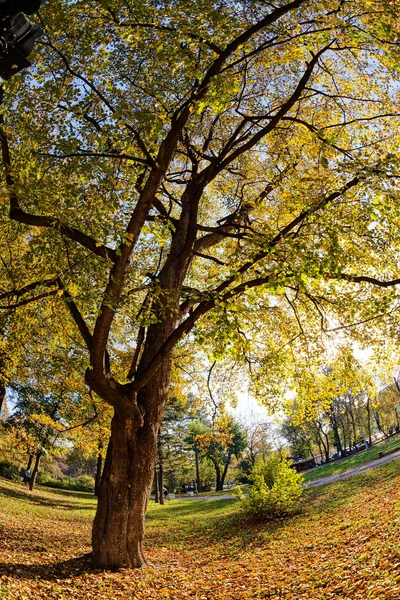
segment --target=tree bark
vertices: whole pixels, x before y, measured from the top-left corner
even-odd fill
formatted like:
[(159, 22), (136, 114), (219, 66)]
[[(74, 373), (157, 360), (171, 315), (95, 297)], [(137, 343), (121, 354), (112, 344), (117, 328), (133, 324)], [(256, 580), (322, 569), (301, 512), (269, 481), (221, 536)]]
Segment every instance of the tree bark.
[(143, 426), (137, 429), (133, 420), (115, 411), (111, 426), (111, 432), (99, 494), (99, 501), (92, 532), (93, 558), (96, 565), (109, 568), (140, 567), (146, 564), (143, 551), (144, 529), (144, 520), (153, 480), (158, 428), (158, 424), (154, 424), (147, 417)]
[(223, 472), (221, 477), (220, 486), (221, 486), (220, 489), (222, 491), (224, 487), (225, 481), (226, 476), (227, 474), (231, 459), (231, 455), (229, 455), (225, 464)]
[[(98, 340), (102, 343), (104, 323), (98, 321), (90, 344), (93, 369), (86, 372), (86, 380), (94, 391), (114, 408), (110, 437), (99, 494), (99, 500), (92, 531), (92, 557), (96, 566), (110, 568), (137, 568), (146, 565), (143, 549), (145, 523), (145, 515), (153, 481), (156, 458), (158, 433), (168, 395), (172, 365), (171, 352), (166, 350), (161, 354), (160, 350), (167, 339), (176, 329), (182, 317), (179, 310), (180, 292), (184, 278), (190, 265), (191, 248), (195, 241), (195, 233), (189, 245), (186, 240), (189, 224), (189, 206), (183, 211), (187, 214), (180, 222), (175, 234), (166, 263), (158, 275), (158, 284), (162, 291), (153, 299), (152, 310), (158, 321), (148, 327), (142, 353), (134, 370), (133, 387), (120, 385), (110, 378), (104, 378), (104, 355), (99, 355)], [(201, 195), (201, 189), (196, 187), (196, 194)], [(103, 307), (103, 314), (107, 313), (108, 307)], [(112, 277), (117, 277), (113, 270)], [(189, 202), (188, 198), (181, 203)], [(159, 497), (163, 491), (159, 489)]]
[(29, 470), (30, 471), (32, 464), (34, 456), (34, 454), (32, 453), (30, 453), (28, 458), (28, 462), (25, 470)]
[(357, 432), (356, 421), (354, 413), (351, 407), (350, 412), (351, 419), (353, 438), (353, 445), (354, 449), (355, 447), (356, 446), (358, 437)]
[(385, 438), (388, 438), (389, 436), (384, 430), (382, 427), (381, 422), (380, 414), (377, 412), (375, 412), (374, 417), (375, 415), (375, 419), (378, 429), (378, 431), (383, 434)]
[(202, 492), (202, 487), (200, 475), (199, 460), (199, 458), (197, 450), (195, 448), (195, 458), (196, 474), (196, 478), (197, 492), (200, 493)]
[(163, 467), (162, 463), (159, 463), (158, 480), (159, 495), (159, 499), (160, 505), (164, 505), (164, 492), (163, 471)]
[(154, 474), (154, 482), (155, 498), (155, 502), (158, 503), (159, 503), (159, 491), (158, 478), (158, 474), (157, 469), (155, 469)]
[(400, 425), (399, 412), (397, 408), (395, 407), (396, 425), (396, 432), (398, 433), (400, 430)]
[(323, 441), (324, 449), (325, 447), (326, 462), (329, 462), (330, 458), (330, 446), (328, 437), (326, 433), (321, 429), (323, 435), (325, 439), (325, 444)]
[(100, 446), (99, 444), (99, 451), (97, 459), (96, 469), (95, 480), (95, 484), (94, 495), (97, 496), (99, 495), (99, 491), (102, 473), (103, 459), (102, 452), (101, 454), (102, 445)]
[(214, 462), (214, 465), (216, 473), (216, 491), (220, 491), (224, 488), (221, 487), (221, 475), (220, 468), (218, 464), (219, 463)]
[(371, 418), (371, 403), (369, 395), (367, 395), (366, 407), (367, 417), (367, 428), (368, 440), (369, 448), (372, 444), (372, 439)]
[(3, 405), (4, 401), (5, 403), (6, 393), (6, 388), (2, 385), (0, 385), (0, 412), (1, 412)]
[(35, 462), (33, 470), (31, 476), (29, 484), (29, 491), (33, 491), (35, 484), (40, 462), (42, 456), (42, 452), (40, 449), (36, 454)]
[(337, 451), (340, 455), (342, 457), (344, 456), (343, 449), (340, 438), (339, 429), (336, 417), (332, 408), (331, 407), (330, 419), (332, 430), (334, 435), (334, 439), (335, 445)]

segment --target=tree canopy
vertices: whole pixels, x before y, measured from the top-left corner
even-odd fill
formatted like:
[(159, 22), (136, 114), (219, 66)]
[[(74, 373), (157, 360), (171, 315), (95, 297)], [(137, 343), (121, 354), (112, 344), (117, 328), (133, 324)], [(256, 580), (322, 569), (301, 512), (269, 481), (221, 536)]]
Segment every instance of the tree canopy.
[(399, 234), (397, 125), (399, 121), (398, 2), (367, 0), (295, 0), (288, 2), (205, 0), (200, 5), (192, 0), (100, 0), (96, 2), (59, 0), (39, 12), (45, 30), (33, 68), (2, 85), (1, 143), (3, 164), (0, 307), (13, 321), (13, 344), (37, 354), (38, 346), (30, 331), (51, 327), (52, 341), (69, 336), (71, 351), (84, 356), (86, 384), (115, 411), (93, 536), (95, 562), (104, 566), (143, 565), (143, 519), (153, 472), (158, 428), (167, 398), (174, 355), (199, 342), (216, 359), (226, 356), (247, 366), (256, 391), (274, 405), (281, 399), (288, 378), (294, 383), (309, 365), (317, 364), (336, 330), (362, 332), (363, 342), (375, 339), (384, 327), (396, 332)]

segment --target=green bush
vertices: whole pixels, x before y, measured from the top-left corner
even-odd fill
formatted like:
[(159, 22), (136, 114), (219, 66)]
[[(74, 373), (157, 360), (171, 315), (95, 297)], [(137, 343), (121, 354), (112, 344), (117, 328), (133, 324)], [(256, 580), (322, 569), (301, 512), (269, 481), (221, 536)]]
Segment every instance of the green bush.
[(38, 483), (45, 486), (58, 489), (64, 489), (76, 491), (93, 492), (94, 490), (94, 478), (88, 475), (82, 475), (76, 478), (70, 477), (66, 477), (54, 478), (46, 472), (38, 474)]
[(265, 462), (259, 457), (250, 476), (251, 484), (249, 488), (249, 494), (248, 498), (244, 498), (243, 494), (241, 495), (244, 502), (246, 511), (258, 519), (264, 520), (284, 516), (293, 513), (298, 509), (300, 499), (304, 491), (302, 486), (303, 476), (297, 473), (290, 465), (291, 464), (286, 458), (277, 454)]
[(15, 465), (6, 461), (2, 461), (1, 463), (0, 461), (0, 476), (13, 481), (19, 481), (21, 478), (19, 470)]

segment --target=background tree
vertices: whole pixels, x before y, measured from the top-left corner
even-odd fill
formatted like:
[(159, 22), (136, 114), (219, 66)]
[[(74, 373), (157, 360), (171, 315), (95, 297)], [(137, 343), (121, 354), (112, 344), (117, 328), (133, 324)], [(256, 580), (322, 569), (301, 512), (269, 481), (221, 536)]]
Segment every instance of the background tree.
[(185, 441), (189, 448), (192, 449), (194, 456), (196, 479), (196, 488), (198, 492), (202, 492), (203, 488), (200, 472), (200, 462), (203, 457), (203, 449), (202, 440), (204, 440), (209, 433), (209, 429), (205, 421), (197, 420), (189, 423), (185, 438)]
[[(280, 427), (281, 434), (288, 444), (291, 455), (294, 459), (301, 458), (307, 458), (315, 453), (315, 446), (311, 430), (307, 426), (307, 424), (301, 424), (294, 422), (291, 416), (287, 416), (283, 421)], [(319, 454), (323, 456), (322, 444), (318, 442), (318, 438), (317, 440), (317, 445), (319, 449)]]
[(246, 433), (241, 425), (231, 417), (221, 415), (205, 433), (197, 435), (196, 439), (200, 446), (202, 454), (212, 463), (215, 469), (216, 479), (215, 488), (217, 492), (223, 490), (230, 463), (233, 456), (238, 460), (245, 449), (247, 444)]
[(159, 428), (157, 450), (157, 458), (155, 475), (157, 480), (159, 500), (160, 504), (164, 504), (164, 496), (163, 492), (164, 486), (164, 474), (169, 475), (169, 483), (170, 491), (174, 492), (175, 485), (174, 478), (174, 466), (176, 469), (175, 461), (177, 457), (179, 463), (182, 455), (181, 448), (180, 423), (184, 415), (185, 407), (175, 396), (167, 404), (164, 415)]
[(29, 489), (33, 491), (42, 456), (50, 450), (60, 424), (59, 403), (58, 398), (51, 394), (45, 395), (36, 389), (27, 387), (19, 387), (16, 391), (14, 398), (15, 406), (12, 414), (7, 421), (7, 425), (13, 430), (16, 437), (26, 448), (28, 459), (26, 469), (31, 470), (31, 476), (29, 484)]
[(376, 402), (373, 405), (374, 416), (376, 425), (380, 433), (387, 437), (392, 434), (400, 431), (400, 395), (395, 385), (391, 384), (386, 386), (379, 391)]

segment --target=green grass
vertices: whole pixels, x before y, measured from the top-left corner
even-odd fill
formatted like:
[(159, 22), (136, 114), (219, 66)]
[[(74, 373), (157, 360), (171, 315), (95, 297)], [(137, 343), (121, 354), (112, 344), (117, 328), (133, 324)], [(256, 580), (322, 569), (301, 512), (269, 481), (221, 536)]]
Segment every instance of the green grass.
[(380, 457), (380, 453), (386, 454), (390, 453), (391, 450), (400, 449), (400, 435), (397, 435), (387, 441), (383, 441), (369, 448), (349, 457), (344, 458), (322, 466), (304, 473), (305, 482), (341, 473), (354, 468), (373, 461)]
[(95, 569), (89, 561), (91, 525), (97, 500), (89, 494), (39, 488), (32, 494), (21, 484), (0, 480), (0, 597), (9, 600), (129, 600), (267, 600), (397, 600), (400, 596), (400, 460), (341, 482), (307, 491), (302, 511), (294, 517), (265, 523), (250, 521), (243, 512), (238, 500), (176, 500), (161, 506), (150, 502), (147, 520), (146, 553), (151, 566), (145, 570), (113, 572)]

